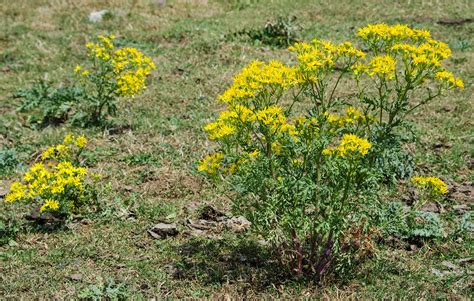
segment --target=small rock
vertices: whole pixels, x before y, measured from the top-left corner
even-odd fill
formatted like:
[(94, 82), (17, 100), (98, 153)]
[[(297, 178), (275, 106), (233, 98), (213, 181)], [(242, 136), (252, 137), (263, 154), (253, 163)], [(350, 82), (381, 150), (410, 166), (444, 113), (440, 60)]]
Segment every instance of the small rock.
[(202, 230), (209, 230), (214, 228), (217, 227), (217, 223), (213, 221), (210, 221), (202, 219), (196, 220), (188, 219), (187, 222), (188, 226), (195, 229)]
[(82, 274), (73, 274), (68, 277), (68, 278), (74, 281), (81, 281), (83, 278)]
[(86, 218), (81, 220), (81, 224), (86, 225), (88, 225), (92, 223), (93, 222), (89, 219)]
[(233, 217), (228, 220), (227, 221), (226, 223), (229, 228), (236, 232), (243, 232), (249, 229), (251, 225), (251, 222), (246, 219), (246, 218), (242, 216), (237, 216), (239, 217)]
[(178, 271), (178, 269), (174, 264), (170, 263), (171, 264), (166, 264), (163, 268), (168, 274), (173, 275), (177, 273)]
[(200, 212), (199, 218), (201, 219), (208, 220), (216, 221), (221, 220), (221, 218), (225, 216), (225, 214), (209, 205), (207, 205), (201, 209)]
[(132, 186), (126, 185), (124, 187), (123, 185), (123, 190), (127, 192), (133, 192), (134, 190), (134, 188)]
[(89, 21), (95, 23), (100, 22), (103, 20), (104, 16), (110, 13), (109, 10), (105, 9), (104, 10), (96, 11), (91, 12), (89, 16)]
[(164, 238), (170, 236), (175, 236), (179, 233), (178, 232), (176, 224), (172, 223), (171, 224), (163, 223), (158, 223), (153, 226), (148, 232), (152, 237), (157, 239), (160, 238)]

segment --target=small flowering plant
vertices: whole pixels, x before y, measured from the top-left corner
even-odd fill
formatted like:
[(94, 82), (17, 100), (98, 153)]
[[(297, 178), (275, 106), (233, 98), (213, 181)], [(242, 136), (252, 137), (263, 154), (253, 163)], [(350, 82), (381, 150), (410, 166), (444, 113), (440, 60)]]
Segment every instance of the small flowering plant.
[(71, 118), (74, 123), (82, 126), (102, 124), (109, 115), (115, 115), (117, 111), (117, 101), (123, 97), (134, 97), (141, 94), (146, 88), (146, 81), (156, 67), (152, 59), (135, 48), (130, 47), (116, 48), (114, 44), (114, 35), (106, 36), (99, 35), (95, 42), (86, 43), (89, 61), (82, 65), (77, 65), (74, 69), (77, 81), (72, 85), (63, 84), (58, 88), (54, 88), (50, 82), (41, 81), (29, 88), (21, 90), (14, 95), (23, 100), (18, 110), (22, 112), (29, 111), (28, 122), (43, 127), (53, 124), (60, 124)]
[(68, 134), (64, 139), (64, 143), (52, 146), (48, 148), (42, 153), (40, 162), (34, 164), (22, 177), (22, 181), (18, 181), (11, 184), (10, 191), (5, 198), (5, 202), (9, 203), (16, 202), (23, 202), (32, 203), (38, 205), (40, 213), (51, 213), (59, 217), (68, 217), (73, 213), (78, 211), (80, 207), (88, 203), (95, 198), (95, 192), (93, 182), (89, 177), (97, 177), (87, 171), (89, 170), (85, 167), (81, 167), (79, 163), (80, 155), (87, 143), (87, 139), (83, 136), (75, 136)]
[(415, 176), (411, 178), (412, 185), (420, 192), (420, 196), (416, 199), (409, 210), (405, 214), (407, 226), (410, 230), (408, 234), (414, 237), (427, 239), (444, 237), (446, 235), (444, 231), (442, 221), (436, 213), (430, 212), (426, 212), (419, 209), (428, 202), (435, 202), (440, 203), (445, 195), (448, 193), (447, 185), (440, 178), (431, 176)]
[(440, 178), (431, 176), (427, 177), (419, 176), (415, 176), (411, 178), (411, 182), (416, 189), (421, 193), (421, 196), (414, 206), (416, 208), (420, 207), (427, 202), (434, 201), (438, 202), (442, 197), (442, 196), (447, 194), (448, 192), (447, 186)]
[[(254, 230), (271, 242), (280, 250), (281, 259), (288, 263), (291, 271), (298, 275), (306, 273), (321, 277), (348, 247), (346, 236), (365, 227), (365, 214), (376, 194), (374, 187), (380, 179), (373, 167), (381, 148), (386, 147), (388, 143), (379, 143), (389, 136), (394, 128), (400, 125), (409, 113), (440, 95), (443, 91), (457, 87), (462, 88), (462, 82), (442, 67), (442, 61), (451, 54), (446, 44), (433, 40), (427, 31), (412, 29), (404, 25), (391, 26), (379, 24), (366, 26), (358, 31), (358, 36), (370, 51), (362, 51), (348, 41), (338, 44), (322, 40), (297, 43), (288, 49), (296, 55), (296, 62), (290, 66), (278, 61), (265, 62), (254, 61), (236, 75), (232, 85), (218, 97), (218, 101), (225, 106), (218, 118), (204, 127), (210, 139), (217, 142), (218, 150), (206, 156), (199, 163), (198, 170), (209, 175), (214, 179), (222, 179), (230, 184), (238, 194), (234, 200), (235, 209), (243, 213), (252, 222)], [(413, 105), (410, 98), (414, 92), (431, 79), (436, 83), (436, 94), (429, 90), (428, 97)], [(343, 96), (337, 91), (343, 81), (353, 84), (355, 98)]]
[(103, 121), (107, 114), (115, 115), (117, 109), (116, 102), (118, 97), (133, 97), (142, 93), (146, 88), (146, 79), (156, 67), (150, 57), (146, 56), (136, 48), (128, 47), (116, 49), (114, 45), (115, 36), (111, 35), (107, 37), (99, 35), (96, 43), (90, 42), (85, 45), (88, 50), (88, 55), (91, 64), (88, 66), (76, 66), (75, 71), (79, 77), (79, 81), (86, 91), (92, 92), (87, 94), (85, 108), (88, 117), (92, 123), (99, 123)]

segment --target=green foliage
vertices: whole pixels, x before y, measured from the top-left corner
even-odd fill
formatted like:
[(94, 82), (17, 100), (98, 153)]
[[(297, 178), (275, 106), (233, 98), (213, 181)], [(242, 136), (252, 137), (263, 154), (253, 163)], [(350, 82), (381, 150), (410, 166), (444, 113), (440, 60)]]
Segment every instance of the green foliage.
[(407, 233), (409, 237), (429, 239), (440, 238), (444, 236), (444, 231), (443, 226), (438, 214), (431, 212), (418, 211), (414, 211), (409, 214), (407, 223), (408, 221), (409, 232)]
[(298, 27), (299, 26), (295, 25), (296, 17), (285, 18), (280, 16), (276, 20), (272, 21), (268, 21), (262, 29), (246, 29), (236, 32), (229, 37), (242, 37), (253, 42), (253, 43), (258, 44), (267, 45), (279, 48), (285, 48), (297, 41), (297, 33)]
[(1, 246), (8, 243), (12, 240), (14, 240), (16, 236), (20, 229), (20, 225), (18, 221), (12, 218), (10, 218), (5, 220), (1, 219), (0, 220), (0, 246)]
[(74, 109), (85, 97), (84, 91), (79, 87), (73, 86), (64, 86), (57, 88), (53, 87), (51, 83), (43, 80), (40, 80), (29, 88), (23, 89), (16, 93), (14, 97), (21, 98), (21, 103), (18, 108), (18, 111), (23, 112), (29, 112), (28, 121), (30, 124), (36, 127), (45, 127), (49, 125), (57, 125), (62, 123), (69, 119), (71, 115), (78, 114)]
[(19, 163), (18, 155), (15, 149), (13, 148), (8, 148), (4, 147), (4, 148), (0, 150), (0, 176), (4, 176), (8, 174), (13, 170), (16, 168)]
[(98, 301), (99, 300), (125, 300), (130, 297), (130, 293), (124, 285), (120, 283), (119, 284), (115, 283), (114, 279), (109, 278), (104, 282), (100, 282), (97, 284), (91, 284), (78, 294), (78, 297), (82, 299)]
[(466, 212), (462, 217), (459, 222), (457, 229), (455, 229), (455, 234), (462, 236), (465, 236), (474, 232), (474, 223), (473, 219), (472, 212)]
[(142, 165), (159, 166), (160, 164), (160, 159), (153, 154), (145, 152), (141, 152), (137, 154), (128, 155), (122, 158), (122, 160), (130, 165)]
[(436, 239), (444, 237), (445, 235), (443, 224), (438, 213), (419, 211), (412, 207), (409, 207), (400, 202), (390, 202), (383, 205), (373, 212), (373, 219), (372, 223), (380, 229), (383, 237), (393, 236), (410, 241), (420, 239)]

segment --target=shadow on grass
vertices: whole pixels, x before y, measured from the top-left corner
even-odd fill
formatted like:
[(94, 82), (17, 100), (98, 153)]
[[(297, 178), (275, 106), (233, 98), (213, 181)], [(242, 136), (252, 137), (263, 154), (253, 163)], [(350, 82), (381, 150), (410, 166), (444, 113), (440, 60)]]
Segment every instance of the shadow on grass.
[(306, 283), (312, 280), (308, 278), (295, 278), (284, 265), (283, 267), (268, 246), (261, 245), (260, 243), (245, 238), (212, 240), (200, 238), (193, 238), (178, 247), (178, 251), (181, 259), (175, 263), (174, 278), (181, 280), (197, 281), (205, 285), (209, 285), (229, 283), (244, 283), (255, 291), (263, 291), (270, 287), (274, 287), (289, 281)]

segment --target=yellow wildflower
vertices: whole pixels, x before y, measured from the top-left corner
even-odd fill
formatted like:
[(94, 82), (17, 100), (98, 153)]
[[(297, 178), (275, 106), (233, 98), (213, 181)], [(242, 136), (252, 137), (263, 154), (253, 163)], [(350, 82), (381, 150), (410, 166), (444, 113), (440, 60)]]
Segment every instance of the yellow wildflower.
[(87, 140), (84, 135), (80, 135), (82, 136), (78, 136), (75, 140), (74, 143), (77, 147), (82, 148), (84, 148), (86, 146), (87, 142)]
[(294, 69), (288, 67), (277, 61), (273, 61), (266, 63), (259, 61), (254, 61), (242, 70), (234, 79), (234, 81), (230, 88), (226, 90), (223, 94), (219, 96), (219, 100), (226, 103), (239, 104), (243, 100), (254, 97), (267, 89), (287, 89), (294, 85), (295, 81), (295, 74)]
[(369, 69), (368, 73), (370, 76), (377, 75), (381, 78), (389, 80), (394, 78), (396, 69), (396, 62), (394, 58), (388, 55), (382, 55), (380, 56), (376, 56), (372, 58), (369, 64)]
[(72, 134), (67, 134), (63, 140), (63, 143), (66, 144), (71, 144), (73, 142), (73, 138), (74, 139)]
[(329, 147), (323, 150), (323, 155), (335, 155), (342, 158), (349, 157), (353, 157), (357, 158), (358, 157), (365, 156), (368, 152), (372, 146), (372, 144), (368, 140), (364, 139), (352, 134), (344, 134), (341, 140), (339, 145), (336, 147)]
[(447, 185), (440, 179), (436, 177), (428, 177), (414, 176), (416, 177), (412, 177), (411, 181), (413, 185), (420, 189), (427, 190), (437, 195), (441, 195), (449, 193), (448, 192)]
[(46, 199), (40, 209), (40, 212), (51, 211), (49, 210), (53, 211), (59, 209), (59, 202), (55, 200), (51, 199)]
[(10, 187), (10, 192), (6, 195), (5, 200), (7, 202), (12, 202), (21, 200), (25, 198), (27, 186), (19, 182), (13, 182)]
[(221, 153), (215, 153), (205, 156), (199, 163), (198, 170), (201, 171), (205, 172), (209, 174), (214, 174), (221, 168), (221, 164), (225, 156)]

